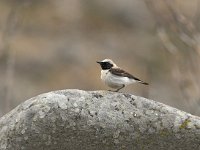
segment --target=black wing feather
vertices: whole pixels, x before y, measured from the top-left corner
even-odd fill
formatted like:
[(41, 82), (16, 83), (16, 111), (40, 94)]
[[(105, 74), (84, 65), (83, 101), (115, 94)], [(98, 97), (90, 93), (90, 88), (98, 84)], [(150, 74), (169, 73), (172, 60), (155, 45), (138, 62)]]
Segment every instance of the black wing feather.
[(129, 73), (119, 68), (111, 68), (109, 71), (113, 74), (118, 76), (127, 77), (131, 79), (133, 79), (143, 84), (149, 85), (148, 84), (148, 83), (142, 81), (136, 77), (135, 77)]

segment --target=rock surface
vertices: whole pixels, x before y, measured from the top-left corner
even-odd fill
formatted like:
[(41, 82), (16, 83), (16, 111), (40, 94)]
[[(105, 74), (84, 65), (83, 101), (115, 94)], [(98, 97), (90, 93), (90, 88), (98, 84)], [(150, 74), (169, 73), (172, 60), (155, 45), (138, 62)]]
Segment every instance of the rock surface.
[(106, 91), (95, 91), (67, 90), (62, 90), (43, 94), (30, 99), (26, 101), (4, 116), (0, 120), (0, 150), (41, 150), (45, 149), (52, 150), (80, 150), (78, 149), (87, 150), (119, 150), (123, 149), (128, 150), (135, 149), (140, 150), (153, 149), (168, 150), (172, 149), (177, 150), (186, 150), (191, 149), (196, 150), (200, 149), (200, 118), (163, 104), (154, 101), (128, 94), (110, 92)]

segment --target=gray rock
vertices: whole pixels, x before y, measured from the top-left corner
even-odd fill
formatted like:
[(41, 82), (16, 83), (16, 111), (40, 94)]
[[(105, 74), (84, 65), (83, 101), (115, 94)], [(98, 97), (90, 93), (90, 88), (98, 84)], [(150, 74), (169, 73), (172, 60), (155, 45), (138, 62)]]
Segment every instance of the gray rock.
[(121, 149), (130, 150), (132, 149), (141, 150), (151, 149), (168, 150), (172, 149), (177, 150), (187, 150), (191, 149), (196, 150), (200, 149), (200, 118), (163, 104), (147, 99), (129, 94), (118, 93), (105, 91), (92, 91), (88, 92), (79, 90), (64, 90), (47, 93), (37, 96), (26, 101), (4, 116), (0, 120), (0, 150), (41, 150), (45, 149), (50, 150), (73, 150), (77, 149), (86, 150), (116, 150)]

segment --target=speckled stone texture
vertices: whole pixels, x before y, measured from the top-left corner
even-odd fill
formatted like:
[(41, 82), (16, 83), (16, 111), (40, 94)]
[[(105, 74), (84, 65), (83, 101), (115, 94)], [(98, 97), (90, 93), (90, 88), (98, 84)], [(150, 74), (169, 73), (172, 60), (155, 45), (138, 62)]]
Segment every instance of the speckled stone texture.
[(81, 150), (141, 150), (173, 150), (200, 150), (200, 118), (163, 104), (147, 99), (128, 94), (119, 93), (104, 91), (92, 91), (70, 90), (63, 90), (48, 93), (37, 96), (26, 101), (4, 116), (0, 120), (0, 150)]

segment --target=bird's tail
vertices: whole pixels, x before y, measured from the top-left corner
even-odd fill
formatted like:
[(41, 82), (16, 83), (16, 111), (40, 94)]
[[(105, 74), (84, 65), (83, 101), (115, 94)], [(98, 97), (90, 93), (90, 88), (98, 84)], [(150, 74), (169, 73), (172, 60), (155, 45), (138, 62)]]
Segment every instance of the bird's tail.
[(145, 85), (150, 85), (148, 83), (141, 81), (138, 82)]

